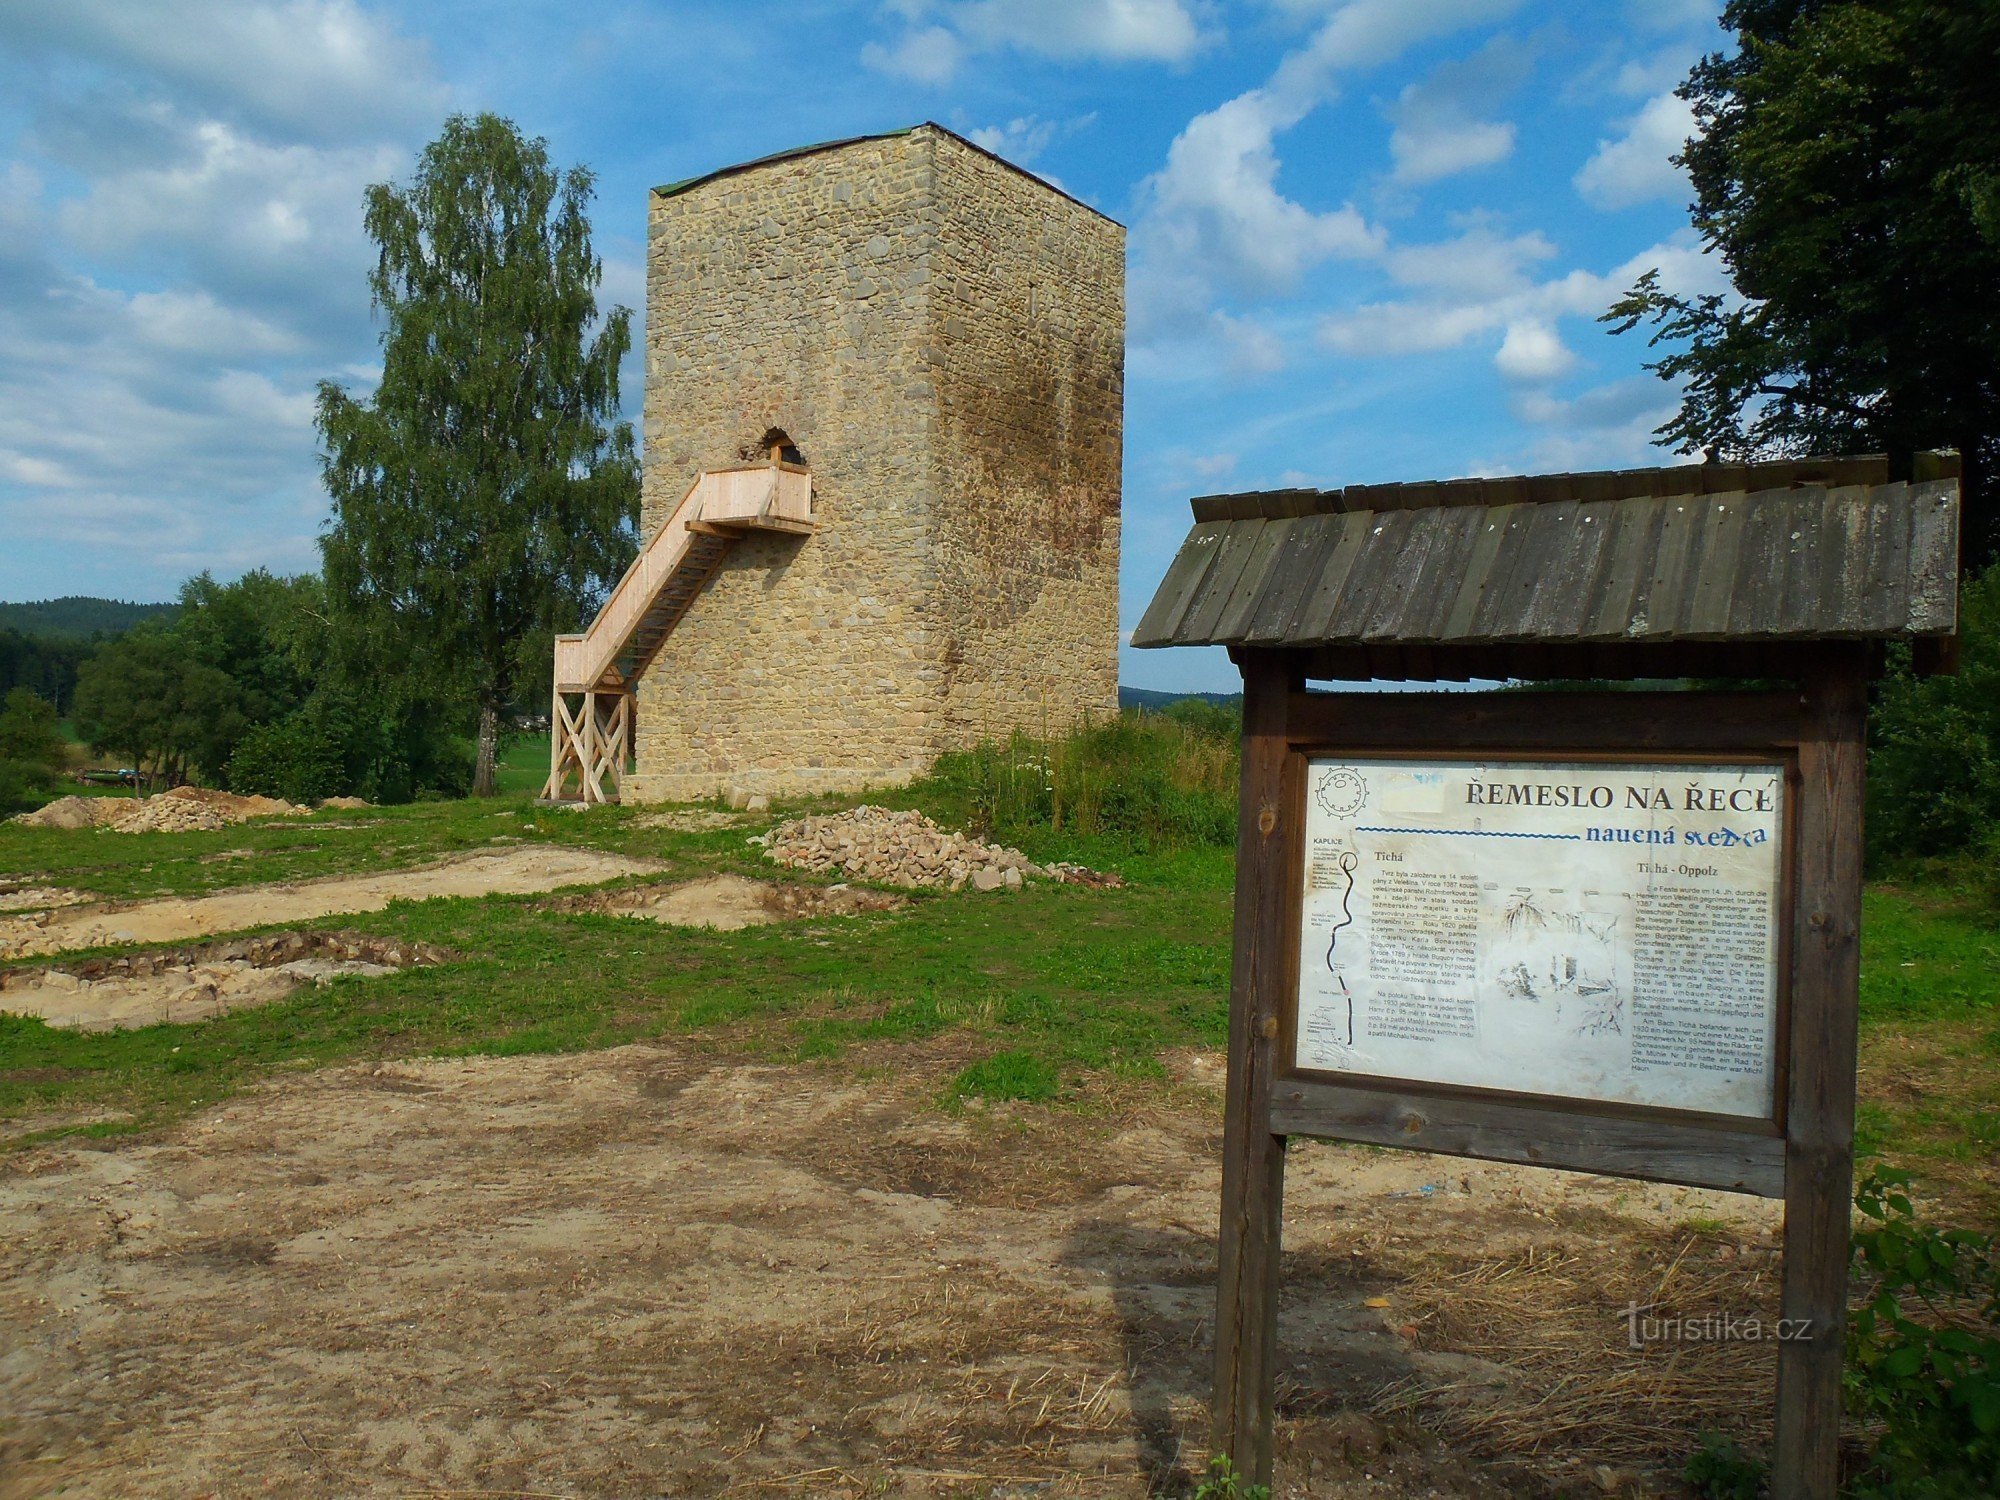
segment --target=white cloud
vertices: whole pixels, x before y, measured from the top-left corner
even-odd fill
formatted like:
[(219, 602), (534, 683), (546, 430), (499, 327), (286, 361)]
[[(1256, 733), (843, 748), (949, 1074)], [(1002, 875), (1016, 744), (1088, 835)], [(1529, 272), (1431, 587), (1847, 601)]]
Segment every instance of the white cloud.
[(1692, 107), (1671, 92), (1651, 98), (1636, 117), (1625, 123), (1625, 135), (1601, 141), (1595, 153), (1572, 179), (1578, 192), (1595, 207), (1609, 211), (1656, 199), (1680, 197), (1689, 190), (1684, 172), (1672, 161), (1696, 130)]
[(1278, 332), (1252, 316), (1235, 314), (1210, 305), (1208, 288), (1201, 278), (1139, 267), (1128, 282), (1128, 368), (1136, 377), (1160, 379), (1204, 379), (1219, 371), (1243, 378), (1272, 374), (1286, 364), (1285, 342)]
[(1535, 263), (1552, 257), (1556, 249), (1539, 232), (1505, 239), (1478, 225), (1452, 240), (1390, 250), (1383, 264), (1399, 282), (1420, 291), (1417, 297), (1368, 303), (1322, 318), (1317, 333), (1323, 347), (1354, 357), (1392, 357), (1438, 352), (1502, 334), (1493, 359), (1502, 374), (1518, 382), (1547, 382), (1568, 371), (1573, 358), (1556, 331), (1560, 318), (1596, 318), (1648, 269), (1659, 269), (1663, 287), (1687, 296), (1728, 292), (1727, 278), (1714, 260), (1702, 254), (1691, 230), (1641, 252), (1604, 274), (1577, 269), (1539, 281), (1529, 274)]
[(1629, 60), (1620, 67), (1612, 84), (1616, 91), (1629, 97), (1647, 97), (1671, 92), (1683, 82), (1701, 55), (1700, 48), (1675, 46), (1646, 58)]
[(429, 123), (446, 99), (423, 45), (397, 32), (388, 21), (347, 0), (183, 0), (173, 4), (133, 4), (126, 0), (64, 0), (60, 4), (0, 6), (0, 36), (23, 52), (86, 60), (118, 72), (135, 72), (157, 81), (183, 99), (218, 114), (313, 142), (354, 136), (375, 139)]
[(1087, 129), (1099, 118), (1094, 112), (1064, 120), (1045, 119), (1033, 114), (1012, 119), (1004, 124), (972, 128), (965, 133), (976, 144), (1018, 165), (1029, 165), (1055, 141)]
[(126, 321), (130, 336), (138, 343), (159, 351), (239, 359), (297, 352), (302, 342), (297, 334), (255, 314), (219, 303), (209, 291), (168, 291), (132, 293), (126, 305)]
[(1397, 126), (1389, 142), (1397, 180), (1410, 183), (1428, 182), (1504, 161), (1512, 154), (1517, 136), (1514, 123), (1475, 121), (1451, 122), (1433, 119), (1414, 127)]
[(1147, 206), (1141, 232), (1145, 257), (1218, 280), (1240, 292), (1263, 296), (1292, 289), (1304, 272), (1330, 257), (1364, 258), (1379, 254), (1385, 239), (1351, 204), (1316, 212), (1283, 195), (1277, 187), (1278, 162), (1272, 136), (1293, 121), (1271, 96), (1254, 90), (1193, 119), (1172, 144), (1164, 167), (1145, 184)]
[(85, 586), (161, 595), (197, 567), (310, 566), (323, 507), (312, 418), (315, 380), (325, 375), (375, 377), (366, 274), (374, 256), (360, 224), (367, 184), (407, 175), (412, 153), (448, 102), (422, 47), (350, 0), (191, 0), (171, 7), (79, 0), (56, 7), (0, 7), (0, 49), (25, 60), (14, 160), (0, 177), (0, 532), (29, 544), (81, 546), (116, 578)]
[(1635, 24), (1657, 32), (1696, 30), (1711, 32), (1717, 28), (1718, 7), (1713, 0), (1627, 0), (1625, 8)]
[(909, 28), (891, 44), (872, 42), (863, 47), (862, 60), (867, 66), (935, 86), (949, 82), (968, 57), (979, 52), (1016, 50), (1063, 61), (1181, 64), (1214, 40), (1214, 33), (1201, 25), (1199, 0), (955, 0), (907, 0), (894, 7)]
[(1092, 58), (1101, 60), (1176, 63), (1189, 59), (1204, 43), (1203, 30), (1187, 0), (975, 0), (956, 8), (955, 14), (963, 33), (991, 47), (1012, 46), (1058, 58)]
[(1337, 353), (1369, 357), (1388, 357), (1435, 352), (1460, 346), (1497, 326), (1502, 319), (1488, 306), (1382, 302), (1361, 305), (1321, 321), (1320, 342)]
[(1304, 48), (1288, 57), (1279, 69), (1276, 80), (1281, 91), (1293, 91), (1310, 96), (1319, 94), (1334, 75), (1381, 65), (1396, 58), (1416, 44), (1507, 17), (1520, 6), (1520, 0), (1373, 0), (1349, 0), (1334, 10)]
[(1511, 237), (1497, 233), (1485, 222), (1473, 221), (1455, 238), (1427, 243), (1396, 246), (1384, 256), (1384, 265), (1394, 280), (1403, 286), (1421, 287), (1433, 293), (1463, 299), (1488, 299), (1506, 296), (1528, 286), (1532, 267), (1557, 255), (1556, 247), (1539, 230)]
[(1523, 451), (1483, 467), (1490, 473), (1556, 472), (1644, 466), (1681, 461), (1658, 447), (1655, 431), (1678, 410), (1678, 397), (1673, 389), (1648, 375), (1615, 380), (1565, 400), (1540, 389), (1521, 392), (1514, 401), (1515, 416), (1537, 431)]
[(1387, 235), (1350, 202), (1315, 208), (1281, 190), (1277, 138), (1336, 96), (1340, 74), (1385, 63), (1419, 42), (1502, 16), (1515, 9), (1520, 0), (1442, 0), (1420, 5), (1398, 0), (1349, 0), (1330, 11), (1303, 44), (1284, 56), (1264, 83), (1192, 118), (1172, 142), (1163, 166), (1140, 186), (1141, 211), (1132, 236), (1131, 345), (1142, 373), (1170, 343), (1183, 360), (1206, 345), (1213, 363), (1245, 373), (1270, 373), (1284, 362), (1284, 338), (1268, 323), (1221, 304), (1230, 298), (1261, 300), (1288, 295), (1314, 269), (1331, 260), (1372, 261), (1387, 249)]
[(1031, 161), (1045, 150), (1055, 136), (1058, 123), (1032, 115), (1013, 119), (1004, 125), (980, 127), (968, 131), (968, 138), (984, 149), (1018, 163)]
[(1386, 112), (1394, 128), (1389, 142), (1396, 181), (1408, 184), (1424, 183), (1496, 163), (1512, 155), (1517, 135), (1514, 123), (1487, 119), (1526, 79), (1533, 58), (1529, 47), (1513, 38), (1504, 36), (1495, 38), (1469, 57), (1442, 64), (1426, 79), (1407, 85)]
[(861, 60), (868, 67), (930, 85), (942, 85), (953, 79), (964, 53), (964, 47), (956, 34), (940, 25), (908, 31), (891, 46), (871, 42), (862, 47)]
[(1525, 319), (1509, 325), (1502, 343), (1494, 358), (1495, 367), (1510, 381), (1527, 384), (1546, 384), (1559, 378), (1573, 367), (1575, 358), (1552, 326), (1540, 320)]
[(57, 272), (34, 303), (0, 308), (0, 529), (12, 538), (89, 545), (94, 554), (146, 571), (165, 570), (161, 592), (180, 574), (210, 565), (222, 569), (264, 561), (299, 568), (312, 562), (311, 540), (324, 505), (313, 467), (311, 374), (246, 368), (238, 361), (269, 356), (291, 343), (283, 332), (199, 295), (175, 292), (126, 294)]

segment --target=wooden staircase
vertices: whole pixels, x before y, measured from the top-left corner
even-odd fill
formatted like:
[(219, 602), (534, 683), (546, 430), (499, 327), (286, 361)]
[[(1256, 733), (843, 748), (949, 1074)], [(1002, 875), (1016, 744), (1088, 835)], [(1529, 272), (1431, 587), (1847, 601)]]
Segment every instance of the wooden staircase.
[(804, 466), (774, 459), (770, 462), (701, 472), (656, 534), (645, 544), (586, 632), (555, 637), (550, 776), (542, 792), (545, 801), (615, 801), (632, 751), (633, 688), (739, 538), (757, 532), (812, 534), (810, 473)]

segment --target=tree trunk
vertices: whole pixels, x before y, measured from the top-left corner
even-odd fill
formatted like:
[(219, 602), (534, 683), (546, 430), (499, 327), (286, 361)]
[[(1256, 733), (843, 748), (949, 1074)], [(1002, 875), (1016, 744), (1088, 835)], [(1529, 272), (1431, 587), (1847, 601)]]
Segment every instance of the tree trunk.
[(489, 797), (496, 794), (496, 758), (498, 727), (498, 711), (494, 705), (489, 703), (481, 705), (475, 766), (471, 791), (475, 797)]
[(1989, 441), (1982, 433), (1970, 432), (1960, 437), (1957, 445), (1961, 456), (1961, 562), (1963, 571), (1969, 575), (2000, 559), (2000, 498), (1995, 495)]

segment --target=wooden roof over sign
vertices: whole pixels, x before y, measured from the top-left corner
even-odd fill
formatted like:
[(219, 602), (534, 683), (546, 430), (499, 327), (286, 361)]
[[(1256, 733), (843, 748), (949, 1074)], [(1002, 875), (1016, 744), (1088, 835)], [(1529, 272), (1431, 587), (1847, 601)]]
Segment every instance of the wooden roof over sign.
[(1601, 647), (1942, 637), (1955, 629), (1959, 521), (1956, 459), (1925, 455), (1912, 482), (1889, 482), (1887, 460), (1877, 457), (1485, 479), (1206, 497), (1193, 501), (1196, 522), (1132, 637), (1134, 646), (1196, 645), (1389, 651), (1548, 645)]

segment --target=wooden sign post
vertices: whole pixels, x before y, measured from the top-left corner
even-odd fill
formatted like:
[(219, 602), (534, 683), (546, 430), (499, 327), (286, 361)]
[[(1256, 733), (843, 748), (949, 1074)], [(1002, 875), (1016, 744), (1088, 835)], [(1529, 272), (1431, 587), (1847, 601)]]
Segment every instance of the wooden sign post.
[[(1135, 644), (1225, 643), (1243, 673), (1245, 695), (1216, 1335), (1215, 1444), (1251, 1482), (1270, 1483), (1285, 1139), (1298, 1134), (1783, 1197), (1786, 1229), (1772, 1487), (1779, 1500), (1830, 1500), (1835, 1493), (1852, 1172), (1866, 686), (1887, 637), (1947, 638), (1955, 618), (1956, 484), (1889, 484), (1873, 459), (1819, 464), (1586, 475), (1197, 501), (1197, 525), (1135, 635)], [(1741, 691), (1307, 692), (1308, 679), (1383, 678), (1755, 678), (1782, 684)]]

